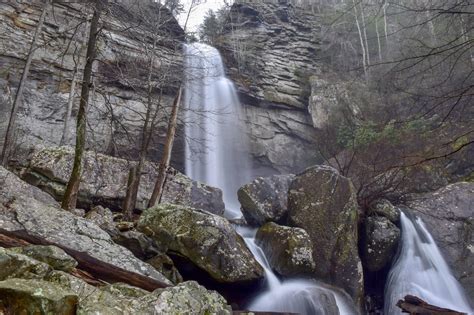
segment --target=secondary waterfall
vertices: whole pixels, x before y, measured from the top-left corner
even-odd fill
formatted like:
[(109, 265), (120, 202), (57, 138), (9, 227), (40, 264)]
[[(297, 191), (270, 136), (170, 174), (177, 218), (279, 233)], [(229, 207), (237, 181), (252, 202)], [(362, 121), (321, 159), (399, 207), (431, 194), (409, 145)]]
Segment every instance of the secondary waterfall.
[[(239, 187), (251, 180), (251, 172), (248, 146), (241, 117), (241, 108), (232, 82), (225, 77), (223, 64), (219, 53), (215, 48), (199, 43), (185, 45), (185, 61), (186, 79), (184, 108), (186, 111), (185, 124), (186, 142), (186, 174), (194, 179), (222, 189), (228, 217), (238, 217), (242, 216), (236, 194)], [(316, 315), (357, 314), (348, 305), (343, 294), (332, 290), (317, 283), (305, 280), (293, 280), (281, 282), (272, 271), (263, 252), (255, 243), (255, 230), (237, 227), (237, 231), (243, 236), (248, 247), (265, 270), (268, 289), (260, 294), (248, 307), (253, 310), (297, 312), (301, 314)]]
[(386, 285), (385, 300), (385, 314), (402, 314), (400, 310), (396, 305), (397, 301), (408, 294), (414, 295), (434, 305), (472, 314), (472, 310), (462, 288), (451, 272), (447, 264), (439, 250), (431, 235), (420, 218), (410, 218), (402, 212), (401, 214), (402, 236), (400, 252), (398, 258), (390, 271)]
[(184, 103), (186, 114), (185, 123), (186, 145), (186, 174), (194, 179), (222, 189), (223, 197), (226, 207), (226, 216), (232, 218), (241, 216), (240, 209), (236, 194), (239, 187), (250, 180), (250, 168), (248, 144), (245, 134), (242, 130), (242, 110), (233, 83), (225, 76), (223, 64), (219, 52), (213, 47), (199, 43), (185, 45), (185, 70), (186, 79)]

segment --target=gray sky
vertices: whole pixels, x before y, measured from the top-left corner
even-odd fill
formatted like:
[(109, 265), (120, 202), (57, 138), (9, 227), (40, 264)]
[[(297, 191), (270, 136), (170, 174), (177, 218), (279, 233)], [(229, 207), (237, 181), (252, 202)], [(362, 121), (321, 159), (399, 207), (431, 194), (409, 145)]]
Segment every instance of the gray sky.
[[(210, 9), (215, 11), (220, 8), (224, 5), (224, 0), (208, 0), (203, 3), (199, 5), (191, 12), (188, 23), (187, 27), (187, 31), (195, 32), (199, 26), (202, 22), (206, 12)], [(192, 0), (183, 0), (184, 7), (185, 11), (178, 17), (178, 21), (183, 28), (185, 23), (187, 13)]]

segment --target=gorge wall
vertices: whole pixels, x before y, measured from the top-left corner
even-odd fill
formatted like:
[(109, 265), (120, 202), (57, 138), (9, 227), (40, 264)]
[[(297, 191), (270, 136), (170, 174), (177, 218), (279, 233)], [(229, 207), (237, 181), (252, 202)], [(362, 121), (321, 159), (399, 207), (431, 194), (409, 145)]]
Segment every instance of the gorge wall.
[(237, 86), (240, 99), (244, 107), (251, 144), (251, 152), (261, 168), (283, 173), (300, 171), (318, 160), (315, 138), (315, 131), (308, 108), (308, 102), (311, 90), (309, 77), (319, 73), (318, 56), (320, 25), (317, 15), (289, 3), (272, 3), (235, 1), (228, 16), (223, 35), (218, 40), (218, 46), (228, 67), (229, 74)]
[[(98, 61), (95, 65), (91, 98), (88, 115), (88, 148), (111, 155), (133, 159), (137, 157), (146, 106), (144, 91), (146, 84), (146, 59), (144, 42), (152, 40), (151, 32), (137, 14), (124, 1), (112, 5), (102, 16), (103, 28), (98, 45)], [(90, 7), (71, 3), (55, 3), (54, 8), (49, 8), (34, 56), (22, 102), (17, 115), (14, 156), (18, 163), (35, 147), (59, 145), (61, 139), (71, 83), (76, 60), (81, 56), (82, 63), (79, 67), (78, 82), (82, 77), (85, 52), (81, 47), (86, 37), (86, 18), (92, 17)], [(0, 86), (3, 96), (0, 103), (0, 148), (2, 144), (9, 116), (11, 100), (18, 86), (26, 58), (41, 11), (43, 1), (14, 2), (10, 1), (0, 3)], [(154, 87), (153, 96), (160, 99), (165, 111), (171, 105), (181, 81), (181, 44), (184, 39), (184, 32), (170, 13), (162, 7), (143, 1), (141, 9), (160, 16), (162, 24), (156, 45), (157, 58), (155, 65), (158, 75), (152, 78)], [(159, 160), (166, 130), (167, 118), (163, 115), (154, 131), (153, 143), (148, 155), (151, 160)], [(75, 137), (75, 118), (79, 101), (80, 84), (78, 84), (66, 144), (73, 145)], [(182, 169), (182, 137), (178, 134), (173, 164)]]

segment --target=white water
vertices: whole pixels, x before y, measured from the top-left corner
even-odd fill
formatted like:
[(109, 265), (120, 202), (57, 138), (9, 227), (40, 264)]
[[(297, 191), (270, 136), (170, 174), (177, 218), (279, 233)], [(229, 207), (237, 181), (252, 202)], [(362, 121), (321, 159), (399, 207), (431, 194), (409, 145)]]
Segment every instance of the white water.
[[(215, 48), (202, 44), (195, 43), (186, 45), (185, 50), (186, 85), (185, 90), (185, 102), (184, 107), (186, 111), (185, 128), (187, 142), (186, 149), (186, 172), (191, 178), (222, 189), (226, 206), (226, 216), (231, 217), (241, 217), (240, 207), (236, 195), (238, 188), (251, 180), (248, 146), (243, 126), (239, 125), (241, 113), (241, 108), (232, 82), (225, 77), (222, 61), (218, 52)], [(341, 315), (351, 315), (356, 314), (346, 301), (346, 297), (341, 293), (329, 289), (315, 282), (304, 280), (294, 280), (281, 282), (272, 271), (263, 252), (255, 243), (255, 230), (238, 228), (238, 232), (243, 236), (247, 245), (257, 260), (264, 267), (268, 289), (260, 294), (248, 308), (252, 310), (297, 312), (301, 314), (316, 315), (336, 315), (335, 312), (328, 312), (321, 309), (323, 303), (324, 295), (334, 295)]]
[(434, 305), (472, 314), (473, 312), (465, 295), (462, 288), (451, 272), (447, 264), (439, 250), (431, 235), (426, 228), (423, 222), (418, 218), (412, 220), (403, 213), (401, 214), (402, 236), (402, 242), (399, 256), (395, 263), (391, 269), (387, 280), (385, 296), (385, 314), (402, 314), (400, 310), (396, 305), (397, 301), (401, 299), (408, 294), (414, 295)]
[(230, 218), (241, 217), (240, 208), (236, 194), (239, 187), (250, 181), (250, 163), (246, 136), (242, 129), (242, 110), (233, 83), (225, 76), (223, 64), (219, 52), (213, 47), (199, 43), (185, 45), (185, 60), (186, 80), (184, 106), (186, 113), (185, 121), (186, 147), (186, 174), (194, 179), (222, 189), (224, 201), (226, 205), (226, 216)]

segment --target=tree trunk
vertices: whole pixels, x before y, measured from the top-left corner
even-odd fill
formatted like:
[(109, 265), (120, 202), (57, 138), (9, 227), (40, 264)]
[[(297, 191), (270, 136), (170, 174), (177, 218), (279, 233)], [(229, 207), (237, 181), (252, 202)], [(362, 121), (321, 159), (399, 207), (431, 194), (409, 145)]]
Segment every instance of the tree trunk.
[(156, 203), (160, 201), (164, 184), (165, 182), (167, 169), (168, 169), (171, 157), (177, 122), (177, 118), (179, 107), (181, 100), (182, 91), (182, 87), (180, 87), (177, 95), (174, 101), (171, 115), (168, 126), (166, 141), (162, 158), (158, 169), (158, 173), (153, 192), (148, 204), (148, 207), (153, 207)]
[[(145, 120), (142, 131), (142, 139), (138, 164), (134, 166), (130, 169), (126, 196), (123, 203), (123, 208), (122, 210), (126, 219), (132, 221), (133, 217), (133, 212), (136, 206), (136, 202), (140, 183), (143, 166), (145, 163), (149, 145), (152, 135), (152, 127), (153, 123), (156, 118), (156, 114), (152, 120), (153, 102), (153, 94), (152, 96), (153, 88), (152, 81), (155, 59), (153, 54), (156, 44), (156, 38), (155, 38), (151, 52), (148, 77), (148, 82), (147, 108)], [(159, 111), (157, 107), (155, 114)]]
[(365, 18), (364, 8), (363, 6), (363, 2), (362, 0), (359, 2), (361, 13), (362, 26), (364, 38), (366, 48), (366, 52), (367, 64), (369, 67), (371, 63), (370, 58), (370, 54), (368, 42), (367, 29)]
[(379, 60), (381, 63), (382, 59), (382, 52), (380, 36), (378, 24), (378, 14), (375, 19), (375, 27), (377, 39), (378, 49)]
[[(85, 48), (86, 39), (86, 35), (84, 34), (84, 40), (80, 47), (77, 59), (77, 62), (75, 59), (75, 65), (74, 69), (70, 88), (67, 109), (66, 114), (64, 120), (64, 124), (62, 136), (60, 143), (60, 145), (64, 145), (68, 141), (69, 122), (71, 115), (74, 102), (75, 93), (77, 82), (77, 77), (81, 63), (81, 58), (83, 51)], [(86, 24), (86, 30), (87, 28), (87, 22)]]
[(108, 0), (98, 0), (96, 4), (91, 22), (88, 42), (87, 46), (86, 61), (84, 69), (80, 103), (77, 119), (76, 132), (76, 139), (74, 163), (72, 172), (70, 176), (62, 203), (62, 208), (66, 210), (73, 210), (76, 206), (77, 198), (82, 172), (82, 159), (85, 148), (86, 140), (87, 108), (88, 108), (89, 96), (93, 66), (93, 63), (96, 57), (96, 45), (99, 27), (100, 14)]
[(9, 157), (10, 151), (10, 147), (12, 144), (12, 136), (15, 125), (16, 118), (18, 109), (21, 104), (23, 93), (26, 83), (34, 53), (37, 47), (37, 42), (43, 26), (47, 10), (49, 6), (50, 0), (46, 0), (37, 25), (35, 31), (33, 39), (31, 43), (26, 62), (23, 71), (22, 75), (12, 106), (3, 145), (1, 157), (1, 161), (2, 165), (6, 167)]
[(366, 54), (365, 47), (365, 45), (363, 39), (362, 31), (360, 26), (356, 4), (355, 0), (353, 0), (353, 5), (354, 3), (353, 9), (354, 7), (354, 13), (356, 24), (358, 30), (359, 38), (361, 46), (362, 52), (362, 56), (363, 68), (366, 81), (368, 77), (367, 74)]

